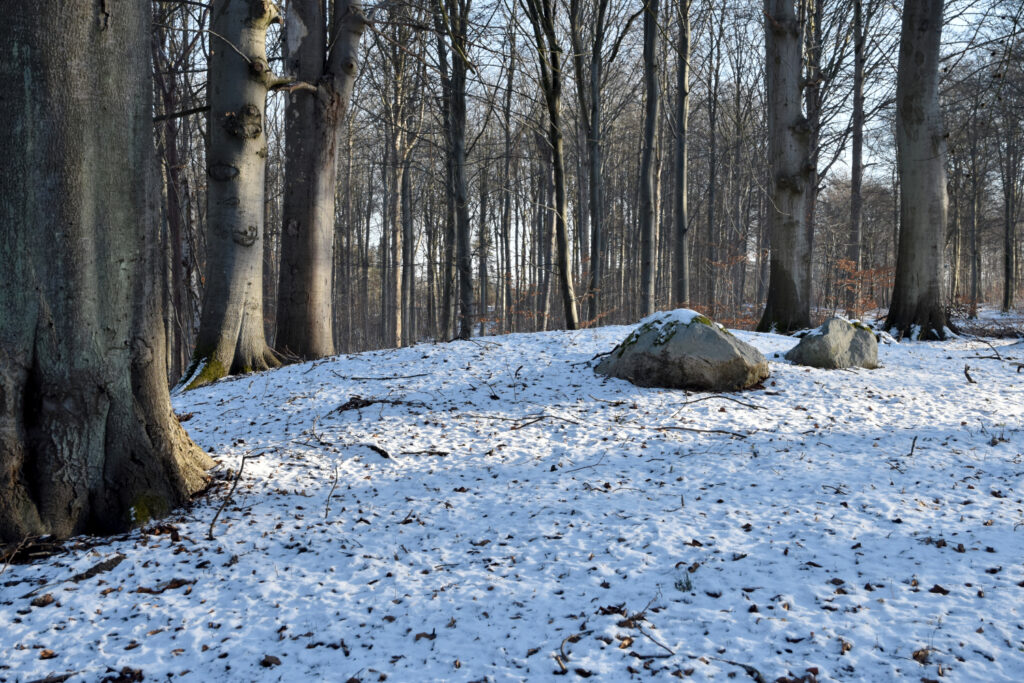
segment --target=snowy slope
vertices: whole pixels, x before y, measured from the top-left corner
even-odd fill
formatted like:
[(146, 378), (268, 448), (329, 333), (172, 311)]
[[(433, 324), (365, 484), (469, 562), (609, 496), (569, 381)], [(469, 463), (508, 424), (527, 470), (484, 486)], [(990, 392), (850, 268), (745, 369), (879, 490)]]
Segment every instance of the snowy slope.
[[(192, 437), (219, 459), (230, 478), (189, 510), (140, 532), (34, 564), (9, 566), (0, 578), (0, 681), (22, 681), (75, 671), (70, 680), (92, 681), (129, 666), (152, 680), (544, 681), (596, 676), (603, 680), (749, 677), (866, 680), (1024, 681), (1024, 376), (978, 341), (883, 345), (878, 371), (821, 371), (792, 366), (775, 355), (795, 343), (787, 337), (737, 333), (770, 356), (772, 376), (764, 389), (720, 396), (641, 388), (595, 376), (588, 361), (626, 336), (628, 327), (518, 335), (341, 357), (223, 382), (174, 399)], [(246, 455), (240, 483), (207, 539), (209, 527)], [(81, 573), (119, 555), (124, 560), (86, 579)]]

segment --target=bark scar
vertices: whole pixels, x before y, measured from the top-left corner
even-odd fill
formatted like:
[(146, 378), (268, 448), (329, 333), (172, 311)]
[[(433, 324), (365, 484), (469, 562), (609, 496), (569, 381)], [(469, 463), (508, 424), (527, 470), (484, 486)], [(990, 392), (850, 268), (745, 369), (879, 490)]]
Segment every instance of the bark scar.
[(104, 31), (109, 27), (112, 14), (110, 10), (110, 0), (100, 0), (100, 9), (98, 19), (99, 31)]

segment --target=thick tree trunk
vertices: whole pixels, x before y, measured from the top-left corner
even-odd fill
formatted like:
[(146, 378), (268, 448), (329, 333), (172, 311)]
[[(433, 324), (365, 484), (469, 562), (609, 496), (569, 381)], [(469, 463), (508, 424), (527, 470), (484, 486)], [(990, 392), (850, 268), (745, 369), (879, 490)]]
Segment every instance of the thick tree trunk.
[(281, 262), (278, 295), (276, 347), (281, 351), (306, 359), (333, 355), (331, 276), (332, 271), (338, 140), (345, 120), (357, 71), (358, 44), (366, 23), (358, 0), (340, 0), (334, 3), (333, 31), (328, 35), (324, 4), (319, 0), (291, 0), (288, 5), (287, 29), (288, 67), (297, 80), (316, 87), (298, 89), (290, 93), (285, 117), (286, 153)]
[(801, 111), (801, 60), (800, 35), (792, 0), (765, 0), (767, 107), (769, 141), (768, 152), (771, 168), (769, 219), (771, 246), (769, 285), (765, 309), (757, 329), (785, 333), (810, 326), (810, 280), (811, 246), (805, 223), (807, 194), (811, 183), (816, 182), (815, 171), (809, 162), (809, 127)]
[(193, 445), (172, 415), (166, 383), (158, 278), (160, 258), (158, 253), (149, 48), (149, 3), (124, 3), (114, 15), (98, 11), (99, 3), (73, 3), (42, 0), (6, 7), (7, 48), (0, 69), (4, 82), (21, 84), (0, 97), (0, 147), (9, 155), (0, 166), (0, 439), (0, 543), (20, 541), (31, 535), (118, 531), (168, 512), (206, 484), (204, 469), (213, 463)]
[(900, 186), (900, 231), (894, 289), (886, 326), (901, 336), (916, 336), (922, 339), (945, 339), (947, 322), (941, 300), (942, 244), (947, 218), (946, 176), (945, 172), (946, 144), (938, 96), (938, 77), (943, 8), (943, 0), (907, 0), (904, 5), (899, 57), (896, 102), (896, 137)]
[(268, 26), (279, 20), (275, 6), (267, 0), (214, 0), (211, 10), (210, 50), (207, 88), (210, 111), (208, 120), (207, 273), (201, 321), (192, 365), (183, 380), (187, 388), (196, 388), (230, 374), (244, 373), (279, 366), (279, 361), (267, 344), (264, 331), (263, 280), (264, 197), (266, 161), (265, 100), (274, 78), (267, 62), (265, 45)]
[(689, 103), (690, 11), (691, 0), (681, 0), (679, 10), (679, 23), (677, 79), (677, 127), (676, 138), (674, 200), (675, 208), (675, 228), (673, 286), (673, 306), (678, 307), (689, 305), (691, 296), (690, 291), (690, 273), (688, 232), (689, 228), (688, 205), (688, 125)]
[(640, 196), (641, 303), (643, 316), (653, 314), (655, 306), (656, 238), (657, 232), (658, 206), (656, 202), (656, 176), (655, 147), (657, 143), (660, 114), (660, 87), (658, 71), (657, 37), (660, 27), (658, 23), (660, 0), (647, 0), (644, 15), (644, 40), (643, 51), (645, 96), (645, 110), (643, 144), (639, 178)]

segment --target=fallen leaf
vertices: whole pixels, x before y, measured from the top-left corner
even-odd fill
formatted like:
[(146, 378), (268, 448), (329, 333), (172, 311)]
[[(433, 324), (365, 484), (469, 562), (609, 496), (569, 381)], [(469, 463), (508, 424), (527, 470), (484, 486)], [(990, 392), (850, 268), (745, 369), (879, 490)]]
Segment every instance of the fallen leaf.
[(52, 604), (55, 600), (51, 593), (47, 593), (32, 600), (30, 604), (34, 607), (44, 607)]

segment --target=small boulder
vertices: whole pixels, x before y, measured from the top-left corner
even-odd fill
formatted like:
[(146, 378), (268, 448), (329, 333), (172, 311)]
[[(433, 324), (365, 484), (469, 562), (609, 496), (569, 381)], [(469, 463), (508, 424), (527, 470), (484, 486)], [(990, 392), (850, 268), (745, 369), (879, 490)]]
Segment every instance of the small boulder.
[(874, 333), (865, 325), (838, 317), (834, 317), (827, 320), (818, 328), (805, 335), (796, 346), (785, 354), (785, 358), (796, 364), (825, 369), (837, 369), (853, 367), (861, 367), (873, 369), (878, 367), (878, 344)]
[(626, 380), (638, 386), (717, 391), (732, 391), (746, 388), (765, 380), (769, 374), (767, 359), (755, 348), (740, 340), (716, 323), (692, 310), (680, 309), (653, 314), (641, 321), (639, 326), (594, 368), (597, 373)]

